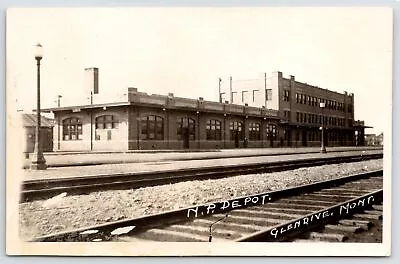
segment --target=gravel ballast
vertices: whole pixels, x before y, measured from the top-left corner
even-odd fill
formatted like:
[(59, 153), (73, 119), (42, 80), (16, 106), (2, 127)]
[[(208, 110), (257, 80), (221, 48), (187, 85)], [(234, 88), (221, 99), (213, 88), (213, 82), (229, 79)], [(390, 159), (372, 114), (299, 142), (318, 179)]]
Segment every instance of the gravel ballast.
[(28, 240), (38, 236), (124, 219), (137, 217), (190, 206), (230, 199), (239, 196), (251, 195), (293, 187), (324, 180), (333, 179), (357, 173), (381, 169), (383, 165), (383, 159), (359, 162), (319, 166), (280, 172), (245, 175), (220, 179), (184, 182), (166, 185), (127, 190), (117, 190), (96, 192), (85, 195), (66, 196), (59, 199), (54, 199), (50, 202), (45, 200), (23, 203), (19, 204), (20, 218), (20, 235), (22, 239)]

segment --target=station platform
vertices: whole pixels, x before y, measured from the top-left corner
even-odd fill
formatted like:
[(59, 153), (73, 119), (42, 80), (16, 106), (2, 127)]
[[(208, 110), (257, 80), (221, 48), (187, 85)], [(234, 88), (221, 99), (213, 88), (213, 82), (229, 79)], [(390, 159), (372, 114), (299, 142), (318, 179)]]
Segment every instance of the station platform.
[[(134, 150), (126, 152), (54, 152), (44, 153), (46, 161), (47, 167), (60, 167), (79, 166), (100, 165), (104, 164), (137, 163), (163, 161), (193, 160), (214, 159), (222, 159), (236, 157), (270, 156), (277, 155), (301, 154), (312, 153), (319, 153), (320, 147), (305, 147), (303, 148), (258, 148), (211, 150), (192, 151), (176, 150), (172, 151), (160, 150)], [(327, 152), (338, 152), (358, 150), (373, 150), (382, 149), (382, 147), (328, 147)], [(24, 159), (23, 168), (28, 169), (30, 164), (30, 159)]]
[[(113, 175), (118, 174), (122, 176), (125, 174), (138, 174), (152, 172), (162, 172), (186, 169), (209, 168), (215, 166), (229, 166), (243, 164), (252, 164), (307, 159), (312, 159), (324, 157), (342, 157), (358, 155), (377, 154), (383, 153), (383, 149), (373, 149), (361, 148), (353, 149), (335, 148), (327, 148), (328, 154), (319, 154), (319, 148), (307, 148), (309, 153), (299, 153), (294, 151), (300, 149), (287, 149), (287, 152), (283, 152), (284, 149), (276, 149), (277, 153), (272, 151), (268, 152), (267, 149), (247, 149), (239, 151), (226, 151), (220, 152), (226, 156), (219, 156), (215, 158), (208, 156), (202, 159), (196, 156), (197, 159), (191, 159), (187, 156), (183, 156), (187, 159), (179, 159), (172, 160), (171, 157), (158, 154), (152, 157), (150, 161), (140, 161), (125, 163), (78, 166), (58, 167), (51, 167), (46, 170), (24, 170), (24, 180), (30, 180), (79, 177), (94, 177), (102, 175)], [(264, 155), (260, 153), (268, 153), (271, 155)], [(247, 152), (248, 156), (244, 156)]]

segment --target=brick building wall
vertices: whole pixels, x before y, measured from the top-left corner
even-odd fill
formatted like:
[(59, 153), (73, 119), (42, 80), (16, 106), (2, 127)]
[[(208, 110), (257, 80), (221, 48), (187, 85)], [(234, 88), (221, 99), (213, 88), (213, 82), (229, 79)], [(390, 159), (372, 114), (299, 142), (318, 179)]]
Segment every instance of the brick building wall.
[[(281, 124), (279, 128), (279, 141), (289, 146), (316, 146), (320, 145), (321, 135), (320, 127), (323, 126), (326, 130), (325, 144), (333, 146), (354, 145), (356, 139), (355, 133), (364, 134), (362, 127), (355, 127), (354, 110), (354, 94), (349, 94), (345, 91), (343, 94), (320, 88), (309, 84), (296, 81), (294, 75), (284, 79), (281, 72), (274, 72), (269, 76), (265, 75), (264, 77), (253, 81), (253, 86), (249, 85), (244, 85), (239, 81), (234, 81), (232, 85), (232, 91), (239, 95), (245, 92), (264, 89), (264, 97), (258, 100), (244, 101), (244, 97), (237, 96), (233, 98), (233, 103), (240, 104), (244, 104), (276, 110), (281, 120)], [(326, 107), (323, 110), (320, 106), (320, 102), (324, 102)]]

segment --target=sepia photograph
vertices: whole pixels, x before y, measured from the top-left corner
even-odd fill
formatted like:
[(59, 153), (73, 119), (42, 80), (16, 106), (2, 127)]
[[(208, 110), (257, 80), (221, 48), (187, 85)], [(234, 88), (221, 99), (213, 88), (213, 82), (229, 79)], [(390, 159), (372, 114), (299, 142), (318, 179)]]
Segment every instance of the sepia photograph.
[(6, 149), (7, 164), (6, 187), (6, 245), (8, 255), (183, 256), (387, 256), (391, 254), (391, 216), (393, 9), (385, 7), (257, 7), (8, 8), (6, 20)]

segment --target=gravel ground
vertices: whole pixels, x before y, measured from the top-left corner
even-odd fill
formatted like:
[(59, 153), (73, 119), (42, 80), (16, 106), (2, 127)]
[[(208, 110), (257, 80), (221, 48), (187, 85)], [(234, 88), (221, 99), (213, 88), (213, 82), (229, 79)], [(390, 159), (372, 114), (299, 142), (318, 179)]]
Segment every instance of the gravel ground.
[(323, 180), (332, 179), (359, 172), (379, 169), (383, 167), (383, 159), (353, 163), (339, 164), (297, 169), (289, 171), (269, 173), (247, 175), (211, 180), (185, 182), (167, 185), (128, 190), (95, 192), (87, 195), (66, 196), (55, 203), (50, 203), (43, 200), (20, 204), (20, 236), (24, 239), (30, 239), (37, 236), (123, 219), (143, 216), (169, 210), (182, 208), (193, 205), (218, 201), (235, 197), (260, 193), (292, 187)]

